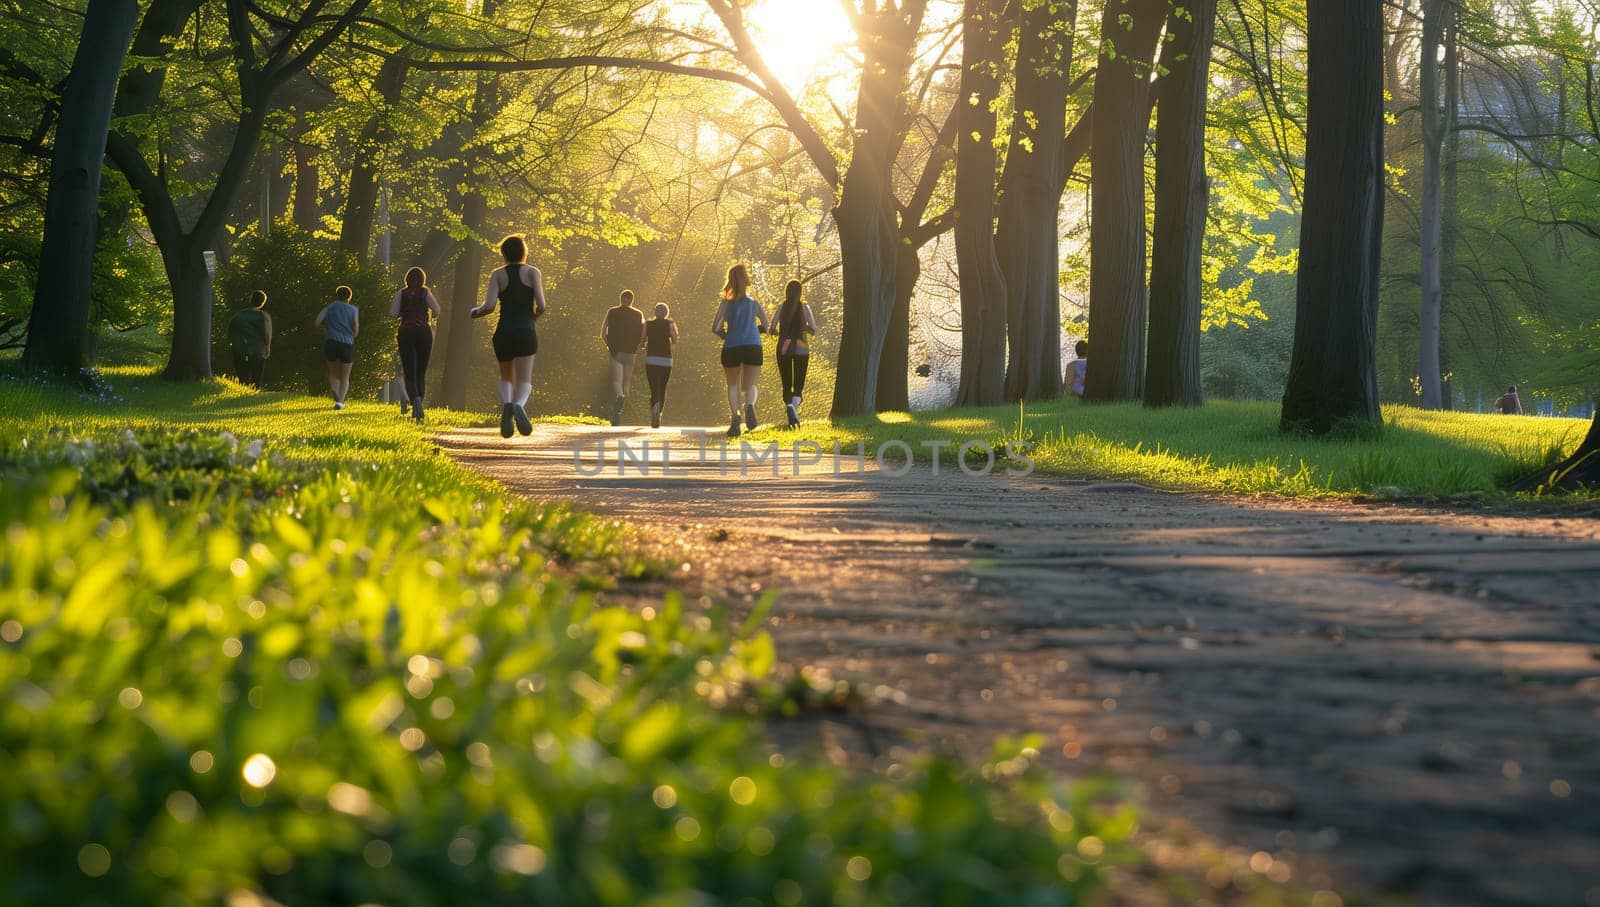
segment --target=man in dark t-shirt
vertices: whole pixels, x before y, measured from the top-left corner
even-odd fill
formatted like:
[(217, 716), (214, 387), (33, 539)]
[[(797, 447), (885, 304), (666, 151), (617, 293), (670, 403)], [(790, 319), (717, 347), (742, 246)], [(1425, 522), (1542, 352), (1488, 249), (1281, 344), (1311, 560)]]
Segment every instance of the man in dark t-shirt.
[(272, 336), (272, 324), (270, 316), (265, 312), (267, 297), (264, 291), (257, 290), (252, 292), (248, 303), (231, 316), (228, 323), (228, 335), (235, 362), (235, 371), (239, 381), (248, 386), (259, 388), (263, 380), (265, 359), (270, 355)]
[(624, 401), (632, 376), (636, 354), (643, 342), (645, 321), (642, 312), (634, 306), (635, 294), (630, 290), (624, 290), (620, 298), (620, 304), (608, 310), (602, 325), (601, 336), (610, 354), (613, 391), (615, 395), (611, 417), (611, 424), (619, 426)]

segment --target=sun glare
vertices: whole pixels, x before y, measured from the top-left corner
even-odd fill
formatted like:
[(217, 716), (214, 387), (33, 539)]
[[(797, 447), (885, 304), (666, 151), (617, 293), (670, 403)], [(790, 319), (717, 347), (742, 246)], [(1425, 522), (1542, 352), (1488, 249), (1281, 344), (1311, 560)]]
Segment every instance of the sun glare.
[(799, 95), (830, 59), (841, 55), (853, 41), (851, 26), (842, 9), (831, 0), (761, 0), (748, 10), (749, 19), (760, 39), (765, 60), (789, 92)]

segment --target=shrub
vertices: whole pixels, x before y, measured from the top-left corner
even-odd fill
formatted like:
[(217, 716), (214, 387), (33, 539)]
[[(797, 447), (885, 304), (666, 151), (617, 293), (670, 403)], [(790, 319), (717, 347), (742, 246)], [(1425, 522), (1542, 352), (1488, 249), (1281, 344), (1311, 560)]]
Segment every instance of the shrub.
[(373, 397), (395, 373), (392, 324), (386, 312), (394, 287), (380, 265), (361, 265), (354, 255), (337, 250), (335, 243), (288, 225), (279, 225), (267, 236), (247, 233), (217, 276), (213, 332), (216, 361), (224, 371), (232, 372), (232, 354), (227, 338), (227, 320), (257, 288), (268, 292), (267, 312), (272, 316), (274, 340), (264, 383), (266, 388), (323, 394), (326, 387), (322, 332), (313, 324), (317, 314), (333, 297), (334, 288), (342, 284), (353, 288), (353, 301), (361, 311), (362, 331), (356, 342), (357, 358), (351, 377), (352, 398)]

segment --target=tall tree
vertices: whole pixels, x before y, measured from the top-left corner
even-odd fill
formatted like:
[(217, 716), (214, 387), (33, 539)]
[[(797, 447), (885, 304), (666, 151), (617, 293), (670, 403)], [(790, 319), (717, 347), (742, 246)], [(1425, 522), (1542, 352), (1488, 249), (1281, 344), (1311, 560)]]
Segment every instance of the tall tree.
[(1090, 295), (1089, 332), (1094, 348), (1086, 383), (1085, 399), (1099, 401), (1138, 399), (1142, 389), (1146, 343), (1147, 302), (1145, 278), (1146, 240), (1145, 217), (1145, 142), (1149, 124), (1149, 82), (1153, 55), (1166, 16), (1167, 0), (1106, 0), (1101, 29), (1101, 46), (1094, 86), (1091, 158)]
[[(480, 278), (484, 244), (481, 233), (487, 222), (488, 206), (483, 194), (471, 185), (472, 172), (478, 163), (482, 149), (481, 143), (473, 138), (493, 114), (499, 94), (497, 77), (480, 75), (465, 125), (467, 134), (460, 160), (461, 183), (469, 188), (463, 193), (461, 219), (466, 235), (460, 240), (451, 287), (451, 299), (444, 332), (445, 351), (442, 402), (451, 408), (465, 409), (469, 366), (472, 358), (474, 325), (470, 313), (482, 285)], [(484, 0), (485, 17), (492, 15), (494, 0)]]
[(1026, 0), (1016, 5), (1019, 25), (1015, 71), (1014, 118), (1002, 177), (996, 237), (1006, 289), (1008, 352), (1004, 394), (1009, 401), (1056, 397), (1062, 389), (1060, 338), (1059, 209), (1065, 183), (1066, 103), (1077, 0)]
[(1308, 111), (1305, 189), (1297, 283), (1295, 337), (1281, 415), (1282, 429), (1323, 435), (1346, 423), (1380, 425), (1374, 352), (1384, 191), (1383, 116), (1383, 0), (1321, 1), (1308, 4)]
[(1453, 0), (1421, 0), (1422, 22), (1420, 49), (1420, 100), (1423, 166), (1419, 213), (1421, 306), (1419, 316), (1420, 346), (1418, 364), (1422, 408), (1437, 409), (1442, 407), (1441, 321), (1442, 317), (1441, 256), (1441, 199), (1442, 177), (1441, 162), (1449, 116), (1443, 108), (1440, 77), (1443, 70), (1440, 59), (1447, 27), (1446, 20), (1455, 13)]
[(1144, 403), (1152, 408), (1171, 405), (1197, 406), (1202, 402), (1200, 355), (1202, 246), (1208, 210), (1209, 194), (1204, 162), (1205, 108), (1217, 0), (1188, 0), (1185, 6), (1174, 5), (1159, 66), (1164, 74), (1157, 92), (1158, 111), (1155, 158), (1155, 202), (1150, 288), (1149, 350), (1145, 376)]
[(98, 212), (101, 176), (117, 83), (139, 17), (135, 0), (91, 0), (62, 98), (53, 147), (40, 260), (23, 362), (27, 370), (76, 377), (84, 366), (92, 268), (99, 223)]
[(961, 374), (955, 402), (959, 405), (995, 405), (1004, 400), (1006, 340), (1006, 304), (1005, 285), (995, 247), (994, 214), (996, 110), (1005, 40), (1002, 4), (996, 0), (966, 0), (963, 13), (963, 44), (958, 112), (955, 202), (955, 238), (962, 320)]
[(377, 164), (384, 147), (393, 135), (392, 108), (401, 98), (409, 68), (410, 58), (405, 52), (390, 55), (380, 67), (375, 83), (380, 107), (371, 113), (357, 141), (356, 150), (347, 188), (339, 242), (340, 249), (352, 253), (364, 261), (369, 251), (379, 190)]
[[(850, 163), (839, 182), (839, 201), (832, 212), (840, 235), (843, 284), (843, 312), (837, 373), (831, 415), (845, 418), (874, 411), (877, 401), (876, 385), (882, 352), (895, 308), (898, 245), (897, 203), (893, 189), (893, 166), (905, 136), (903, 102), (908, 71), (928, 0), (902, 0), (898, 3), (866, 3), (852, 15), (864, 61), (858, 92)], [(762, 77), (770, 89), (774, 81)]]
[[(248, 0), (228, 0), (226, 4), (227, 54), (232, 60), (238, 99), (226, 153), (197, 214), (186, 228), (175, 199), (168, 150), (156, 141), (154, 166), (131, 125), (112, 130), (106, 146), (109, 156), (134, 189), (163, 260), (173, 295), (173, 340), (164, 376), (175, 381), (211, 377), (211, 279), (203, 255), (221, 240), (225, 218), (252, 168), (276, 94), (363, 15), (371, 0), (353, 0), (338, 14), (325, 13), (326, 1), (311, 3), (296, 19), (268, 15)], [(127, 122), (156, 110), (171, 61), (174, 41), (199, 5), (198, 0), (153, 0), (135, 36), (133, 54), (154, 61), (123, 75), (115, 114)], [(267, 39), (255, 18), (265, 15)]]

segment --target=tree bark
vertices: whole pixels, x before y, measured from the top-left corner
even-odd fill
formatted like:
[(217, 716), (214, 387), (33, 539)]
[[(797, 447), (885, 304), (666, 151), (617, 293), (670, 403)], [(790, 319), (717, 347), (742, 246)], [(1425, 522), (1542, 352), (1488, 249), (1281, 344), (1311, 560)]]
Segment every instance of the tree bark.
[(857, 26), (864, 62), (858, 94), (851, 162), (840, 182), (840, 200), (832, 213), (839, 229), (843, 288), (841, 336), (831, 417), (842, 418), (874, 412), (883, 347), (896, 305), (895, 269), (898, 252), (897, 204), (893, 192), (893, 161), (903, 133), (903, 97), (911, 56), (926, 6), (925, 0), (911, 0), (901, 10), (891, 7), (858, 15)]
[(1441, 160), (1443, 136), (1438, 54), (1442, 44), (1448, 0), (1422, 0), (1422, 35), (1420, 43), (1420, 105), (1423, 161), (1419, 209), (1421, 302), (1419, 317), (1419, 360), (1420, 405), (1425, 409), (1440, 409), (1442, 402), (1440, 253), (1441, 219)]
[(1308, 122), (1305, 187), (1296, 300), (1295, 337), (1281, 415), (1282, 430), (1326, 434), (1343, 425), (1380, 426), (1375, 363), (1375, 340), (1383, 208), (1383, 0), (1318, 1), (1308, 4)]
[(881, 354), (876, 390), (875, 407), (876, 412), (905, 411), (910, 410), (909, 395), (909, 353), (910, 311), (913, 292), (921, 273), (920, 246), (913, 246), (903, 238), (896, 251), (895, 302)]
[[(487, 202), (481, 194), (470, 186), (479, 146), (468, 142), (463, 150), (457, 180), (467, 188), (462, 197), (462, 220), (468, 236), (460, 242), (451, 287), (451, 302), (444, 334), (445, 359), (442, 385), (444, 405), (457, 410), (465, 410), (471, 362), (474, 351), (474, 325), (469, 313), (482, 287), (480, 276), (484, 244), (479, 236), (487, 223)], [(492, 116), (498, 104), (499, 94), (498, 76), (479, 77), (465, 124), (466, 138), (475, 138)], [(495, 0), (485, 0), (482, 11), (485, 18), (492, 16)]]
[(1203, 166), (1207, 86), (1217, 0), (1191, 0), (1184, 14), (1174, 13), (1168, 22), (1168, 38), (1162, 53), (1155, 155), (1155, 204), (1151, 268), (1149, 345), (1144, 392), (1145, 406), (1199, 406), (1203, 401), (1199, 359), (1201, 312), (1201, 257), (1208, 207), (1208, 183)]
[(23, 361), (27, 372), (77, 377), (85, 366), (92, 268), (98, 228), (99, 193), (107, 139), (119, 76), (139, 17), (135, 0), (91, 0), (66, 84), (54, 140), (39, 266)]
[(1059, 304), (1059, 214), (1066, 146), (1066, 94), (1077, 8), (1077, 2), (1021, 4), (1014, 95), (1016, 112), (1002, 177), (996, 236), (1007, 300), (1008, 357), (1004, 389), (1006, 400), (1031, 400), (1058, 396), (1062, 389)]
[(1442, 125), (1444, 144), (1442, 159), (1440, 263), (1440, 337), (1441, 407), (1447, 410), (1455, 408), (1450, 361), (1450, 344), (1445, 338), (1443, 326), (1452, 298), (1459, 232), (1459, 143), (1458, 116), (1461, 81), (1459, 46), (1459, 7), (1452, 5), (1445, 27), (1445, 50), (1444, 119)]
[(996, 155), (994, 145), (996, 129), (995, 101), (998, 95), (1005, 40), (1001, 4), (992, 0), (966, 0), (963, 13), (963, 46), (958, 111), (955, 194), (955, 239), (962, 323), (961, 374), (955, 401), (958, 406), (983, 406), (1003, 403), (1005, 391), (1006, 322), (1006, 288), (996, 249), (994, 230)]
[(1573, 453), (1555, 466), (1542, 470), (1514, 484), (1511, 491), (1574, 491), (1600, 487), (1600, 400), (1597, 400), (1591, 425), (1584, 439)]
[(1167, 10), (1166, 0), (1107, 0), (1101, 30), (1102, 41), (1094, 87), (1091, 156), (1090, 338), (1094, 348), (1086, 382), (1085, 400), (1113, 401), (1137, 399), (1142, 391), (1146, 342), (1147, 301), (1145, 279), (1146, 238), (1145, 223), (1145, 143), (1149, 125), (1149, 86), (1151, 63)]
[(392, 138), (391, 116), (387, 108), (400, 101), (409, 67), (410, 59), (400, 53), (386, 59), (380, 68), (375, 84), (385, 106), (370, 117), (357, 142), (355, 160), (350, 176), (339, 242), (339, 249), (355, 254), (364, 263), (369, 253), (379, 187), (377, 164), (381, 150)]
[(318, 197), (320, 189), (319, 169), (316, 161), (317, 151), (314, 147), (298, 142), (293, 145), (294, 166), (293, 219), (296, 226), (304, 231), (313, 232), (321, 227), (321, 210)]

